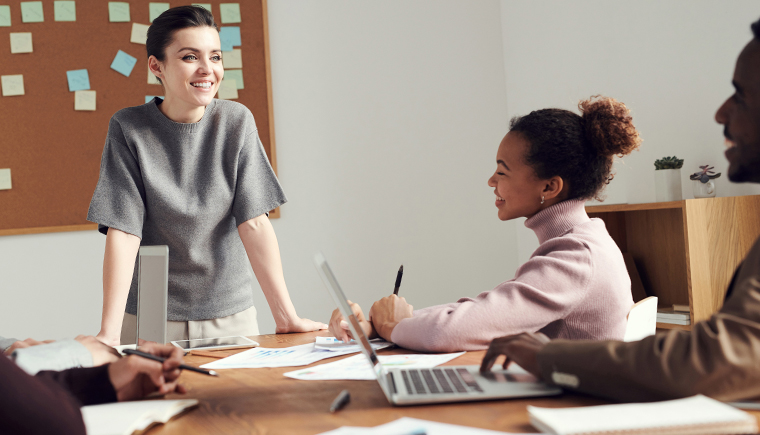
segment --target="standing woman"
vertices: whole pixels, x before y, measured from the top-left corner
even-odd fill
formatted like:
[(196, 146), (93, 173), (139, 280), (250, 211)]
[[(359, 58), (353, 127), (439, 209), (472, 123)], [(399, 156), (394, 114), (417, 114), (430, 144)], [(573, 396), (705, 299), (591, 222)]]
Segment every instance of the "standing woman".
[(259, 333), (253, 304), (251, 266), (264, 293), (275, 320), (277, 333), (300, 332), (324, 329), (327, 325), (298, 317), (284, 281), (278, 243), (267, 212), (285, 203), (286, 199), (263, 150), (252, 114), (246, 107), (236, 102), (214, 99), (224, 74), (218, 29), (211, 13), (202, 7), (182, 6), (168, 10), (155, 19), (149, 29), (146, 46), (150, 71), (161, 81), (165, 96), (144, 105), (122, 109), (111, 118), (101, 164), (99, 179), (89, 209), (88, 220), (99, 224), (99, 231), (107, 235), (103, 272), (104, 297), (101, 330), (97, 337), (108, 345), (134, 341), (137, 303), (136, 257), (140, 245), (169, 245), (168, 339), (175, 340), (240, 335), (255, 335)]

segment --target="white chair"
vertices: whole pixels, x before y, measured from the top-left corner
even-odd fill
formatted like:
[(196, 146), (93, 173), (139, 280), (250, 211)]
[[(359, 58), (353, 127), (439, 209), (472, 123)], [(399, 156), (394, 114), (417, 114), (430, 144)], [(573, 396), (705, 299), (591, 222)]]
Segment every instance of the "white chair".
[(657, 307), (658, 297), (650, 296), (634, 304), (629, 311), (627, 318), (627, 324), (623, 341), (627, 342), (640, 340), (650, 335), (654, 335), (656, 330)]

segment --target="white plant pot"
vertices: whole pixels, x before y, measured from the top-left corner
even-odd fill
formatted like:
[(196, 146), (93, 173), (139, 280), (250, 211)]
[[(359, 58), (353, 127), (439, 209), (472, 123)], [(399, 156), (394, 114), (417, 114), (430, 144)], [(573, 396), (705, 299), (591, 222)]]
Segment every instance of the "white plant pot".
[(681, 179), (681, 169), (664, 169), (662, 170), (655, 170), (655, 182), (656, 198), (657, 202), (677, 201), (682, 200)]
[(712, 179), (707, 182), (708, 183), (703, 183), (698, 180), (692, 180), (693, 189), (693, 193), (695, 198), (708, 198), (716, 196), (716, 182)]

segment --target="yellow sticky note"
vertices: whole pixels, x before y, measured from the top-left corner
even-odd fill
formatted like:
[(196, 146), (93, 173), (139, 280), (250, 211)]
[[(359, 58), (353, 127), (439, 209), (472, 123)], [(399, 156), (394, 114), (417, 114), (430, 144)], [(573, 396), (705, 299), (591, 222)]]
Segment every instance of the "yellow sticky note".
[(220, 6), (221, 18), (221, 22), (225, 24), (237, 23), (241, 23), (241, 18), (240, 7), (239, 3), (221, 3)]
[(218, 89), (217, 98), (227, 100), (237, 99), (238, 95), (237, 86), (235, 80), (223, 80), (220, 84)]
[(145, 45), (147, 38), (147, 32), (149, 28), (149, 25), (145, 25), (136, 23), (132, 23), (132, 28), (130, 42)]
[(241, 49), (234, 49), (231, 51), (227, 51), (223, 52), (223, 65), (225, 69), (237, 69), (242, 68), (242, 56)]
[(96, 111), (96, 91), (92, 90), (83, 90), (81, 91), (75, 91), (75, 111)]
[(161, 85), (161, 84), (156, 76), (151, 72), (149, 66), (148, 68), (148, 78), (147, 80), (148, 84), (155, 85)]
[(22, 33), (10, 33), (10, 46), (12, 54), (21, 53), (33, 53), (32, 36), (32, 32), (24, 32)]
[(25, 93), (23, 81), (23, 75), (5, 75), (0, 77), (0, 82), (2, 86), (2, 93), (3, 97), (10, 96), (15, 96), (24, 95)]
[(4, 168), (0, 170), (0, 190), (7, 190), (12, 188), (11, 179), (11, 168)]
[(130, 7), (129, 3), (125, 2), (108, 2), (109, 16), (109, 22), (130, 22)]

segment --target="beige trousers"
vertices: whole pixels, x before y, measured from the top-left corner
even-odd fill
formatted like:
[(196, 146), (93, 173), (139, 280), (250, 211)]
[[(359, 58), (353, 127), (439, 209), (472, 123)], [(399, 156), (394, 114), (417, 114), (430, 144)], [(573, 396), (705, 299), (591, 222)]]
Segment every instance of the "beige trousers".
[[(244, 311), (218, 319), (213, 319), (193, 321), (167, 321), (167, 342), (181, 340), (235, 336), (246, 336), (259, 335), (257, 320), (257, 312), (254, 306)], [(123, 320), (121, 332), (121, 344), (135, 344), (137, 324), (135, 315), (125, 313)]]

